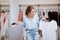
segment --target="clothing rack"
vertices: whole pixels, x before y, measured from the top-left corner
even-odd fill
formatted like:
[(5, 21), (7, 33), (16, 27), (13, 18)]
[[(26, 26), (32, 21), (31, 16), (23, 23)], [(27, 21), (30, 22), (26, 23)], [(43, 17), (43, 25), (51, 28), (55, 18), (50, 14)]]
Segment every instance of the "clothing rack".
[[(58, 10), (58, 8), (48, 9), (41, 9), (39, 4), (37, 5), (31, 5), (33, 6), (37, 6), (37, 9), (35, 9), (35, 12), (39, 12), (41, 10), (45, 10), (45, 11), (49, 10), (47, 11), (54, 10)], [(21, 12), (21, 10), (26, 10), (21, 8), (23, 6), (24, 7), (28, 5), (19, 5), (20, 7), (19, 6)]]
[[(59, 8), (60, 4), (57, 4), (58, 5), (58, 8), (54, 8), (54, 9), (41, 9), (40, 7), (42, 4), (40, 5), (40, 4), (36, 4), (31, 6), (36, 6), (38, 8), (35, 10), (35, 12), (39, 12), (40, 10), (46, 10), (46, 11), (50, 11), (50, 10), (60, 10)], [(21, 11), (21, 10), (25, 10), (25, 9), (22, 9), (22, 7), (26, 7), (27, 5), (23, 5), (21, 4), (19, 5), (19, 11)], [(6, 9), (4, 11), (9, 12), (9, 9)], [(0, 5), (0, 7), (2, 7), (3, 5)], [(9, 5), (7, 5), (6, 7), (9, 7)], [(0, 8), (0, 11), (2, 11), (1, 8)], [(43, 4), (44, 5), (44, 4)], [(46, 4), (45, 5), (46, 5)]]
[(1, 10), (2, 13), (2, 11), (7, 12), (11, 12), (8, 10)]
[(0, 12), (1, 10), (1, 4), (0, 6)]
[(59, 8), (60, 4), (58, 4), (58, 10), (60, 10), (60, 6)]

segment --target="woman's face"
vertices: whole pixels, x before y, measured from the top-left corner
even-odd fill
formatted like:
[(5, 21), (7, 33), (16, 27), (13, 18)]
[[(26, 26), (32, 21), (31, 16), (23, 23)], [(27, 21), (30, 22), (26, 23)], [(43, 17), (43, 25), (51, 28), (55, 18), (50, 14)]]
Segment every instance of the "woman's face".
[(34, 9), (32, 9), (30, 13), (29, 13), (32, 18), (34, 15)]

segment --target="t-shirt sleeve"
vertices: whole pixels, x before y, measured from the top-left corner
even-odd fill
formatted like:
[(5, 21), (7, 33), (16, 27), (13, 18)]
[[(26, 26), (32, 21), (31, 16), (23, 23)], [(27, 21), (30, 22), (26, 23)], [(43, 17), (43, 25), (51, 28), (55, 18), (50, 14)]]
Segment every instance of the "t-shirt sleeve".
[(57, 22), (53, 20), (54, 21), (52, 21), (54, 25), (54, 29), (57, 30)]

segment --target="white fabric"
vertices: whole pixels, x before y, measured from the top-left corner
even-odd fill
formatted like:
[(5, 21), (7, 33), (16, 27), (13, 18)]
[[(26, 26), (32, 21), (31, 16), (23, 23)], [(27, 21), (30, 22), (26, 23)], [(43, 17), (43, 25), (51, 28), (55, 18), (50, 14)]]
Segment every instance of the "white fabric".
[[(1, 27), (2, 25), (1, 30), (1, 36), (4, 36), (5, 34), (5, 32), (8, 27), (8, 15), (7, 11), (4, 15), (4, 13), (0, 14), (3, 15), (1, 17), (1, 21), (0, 19), (1, 23)], [(4, 21), (4, 17), (6, 17), (6, 20), (4, 24)]]
[(1, 30), (0, 32), (0, 40), (1, 40)]
[(56, 40), (56, 35), (57, 25), (56, 21), (52, 20), (51, 22), (40, 21), (39, 28), (41, 31), (42, 29), (43, 40)]
[(5, 34), (4, 28), (4, 24), (3, 20), (4, 18), (4, 14), (2, 12), (1, 16), (2, 15), (0, 20), (1, 24), (1, 36), (4, 36)]
[(6, 33), (7, 37), (8, 35), (9, 40), (19, 40), (19, 34), (18, 27), (14, 26), (15, 27), (9, 27), (8, 31)]
[(6, 36), (8, 36), (8, 39), (11, 40), (22, 40), (22, 34), (23, 36), (22, 31), (23, 33), (22, 28), (23, 27), (20, 23), (19, 25), (14, 25), (8, 28), (6, 32)]

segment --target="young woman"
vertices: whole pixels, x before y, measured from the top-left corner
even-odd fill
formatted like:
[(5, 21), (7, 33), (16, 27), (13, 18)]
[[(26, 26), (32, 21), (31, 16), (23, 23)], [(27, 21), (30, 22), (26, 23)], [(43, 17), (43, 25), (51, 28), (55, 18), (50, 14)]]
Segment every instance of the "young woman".
[(23, 21), (25, 26), (24, 26), (26, 30), (26, 32), (27, 40), (39, 40), (38, 27), (38, 22), (39, 20), (38, 15), (34, 14), (34, 7), (32, 6), (28, 6), (26, 10), (26, 13), (24, 17), (23, 16)]

